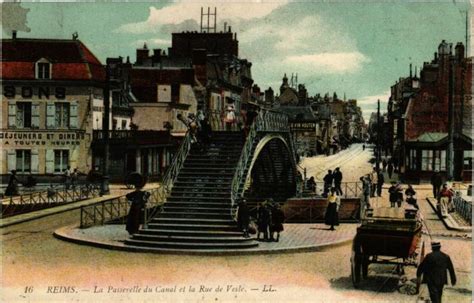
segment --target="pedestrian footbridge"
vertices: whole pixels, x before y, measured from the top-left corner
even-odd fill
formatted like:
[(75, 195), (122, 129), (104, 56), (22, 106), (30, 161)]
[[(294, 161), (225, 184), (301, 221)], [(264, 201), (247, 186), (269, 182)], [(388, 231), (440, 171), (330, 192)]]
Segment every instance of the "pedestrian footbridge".
[[(257, 242), (250, 238), (244, 238), (237, 227), (236, 219), (237, 201), (244, 196), (251, 201), (260, 201), (270, 198), (276, 201), (282, 202), (295, 195), (297, 190), (297, 164), (287, 115), (278, 111), (261, 110), (247, 134), (240, 131), (224, 131), (214, 132), (209, 146), (205, 151), (191, 143), (191, 137), (188, 133), (182, 143), (164, 177), (161, 187), (151, 191), (151, 195), (145, 214), (145, 221), (143, 227), (126, 241), (126, 245), (142, 247), (159, 250), (177, 250), (247, 249), (257, 246)], [(99, 206), (89, 206), (81, 209), (81, 228), (126, 217), (127, 207), (122, 198)]]

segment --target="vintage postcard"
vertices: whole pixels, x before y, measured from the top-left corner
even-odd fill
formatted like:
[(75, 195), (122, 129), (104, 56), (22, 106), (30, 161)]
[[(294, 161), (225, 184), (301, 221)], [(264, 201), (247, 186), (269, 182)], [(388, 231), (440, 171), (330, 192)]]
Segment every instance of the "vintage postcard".
[(0, 95), (1, 302), (442, 302), (472, 302), (472, 115), (473, 74), (471, 5), (470, 1), (343, 1), (217, 1), (191, 1), (5, 2), (1, 4)]

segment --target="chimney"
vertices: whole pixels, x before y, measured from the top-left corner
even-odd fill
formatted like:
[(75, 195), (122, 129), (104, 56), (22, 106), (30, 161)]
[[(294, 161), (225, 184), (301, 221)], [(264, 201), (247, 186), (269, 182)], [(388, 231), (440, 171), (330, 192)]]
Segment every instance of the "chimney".
[(459, 42), (456, 44), (455, 51), (455, 56), (457, 61), (460, 62), (464, 59), (465, 55), (465, 48), (463, 44), (464, 43)]
[(228, 32), (231, 33), (232, 31), (231, 30), (231, 26), (228, 27)]
[(410, 78), (412, 78), (412, 63), (410, 63), (409, 74)]
[(227, 28), (227, 22), (224, 22), (224, 32), (226, 32)]
[(139, 65), (143, 65), (148, 58), (149, 56), (149, 51), (145, 43), (144, 48), (136, 50), (136, 64)]
[(161, 53), (162, 55), (161, 49), (153, 49), (153, 55), (152, 59), (153, 63), (156, 63), (161, 61)]
[(434, 60), (436, 64), (438, 60), (438, 54), (436, 51), (434, 54)]
[(17, 31), (16, 30), (12, 30), (12, 38), (14, 41), (17, 37)]

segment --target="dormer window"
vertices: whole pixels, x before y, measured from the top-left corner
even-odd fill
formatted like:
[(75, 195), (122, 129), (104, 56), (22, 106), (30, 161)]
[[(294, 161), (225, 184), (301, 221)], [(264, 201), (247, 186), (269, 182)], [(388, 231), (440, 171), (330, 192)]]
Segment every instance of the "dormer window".
[(36, 63), (36, 78), (39, 79), (51, 79), (51, 63), (47, 60), (43, 58)]

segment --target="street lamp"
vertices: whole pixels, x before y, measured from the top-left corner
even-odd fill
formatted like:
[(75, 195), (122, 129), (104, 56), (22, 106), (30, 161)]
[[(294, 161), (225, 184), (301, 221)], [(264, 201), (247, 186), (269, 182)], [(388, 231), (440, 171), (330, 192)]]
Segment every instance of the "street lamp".
[(105, 195), (110, 193), (109, 184), (108, 168), (109, 164), (109, 127), (110, 103), (110, 72), (109, 61), (107, 58), (106, 65), (106, 74), (103, 95), (104, 115), (102, 121), (103, 143), (104, 147), (103, 152), (102, 181), (101, 186), (101, 195)]

